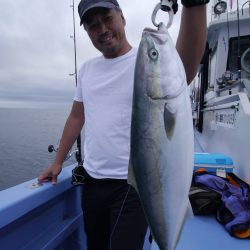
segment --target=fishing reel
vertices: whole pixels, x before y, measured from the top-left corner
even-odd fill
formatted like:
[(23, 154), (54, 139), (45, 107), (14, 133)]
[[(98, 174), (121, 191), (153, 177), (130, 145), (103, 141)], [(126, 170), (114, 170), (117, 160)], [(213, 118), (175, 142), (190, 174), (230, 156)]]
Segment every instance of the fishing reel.
[(72, 179), (71, 181), (72, 185), (77, 186), (86, 184), (86, 183), (88, 176), (87, 172), (86, 171), (83, 166), (83, 162), (79, 162), (77, 166), (72, 170)]
[[(75, 150), (70, 150), (68, 154), (66, 156), (64, 160), (65, 161), (66, 161), (71, 158), (71, 157), (74, 153), (77, 161), (78, 161), (80, 156), (79, 157), (79, 153), (78, 149), (73, 149)], [(48, 148), (48, 152), (52, 153), (53, 152), (57, 152), (58, 150), (58, 145), (55, 149), (54, 145), (49, 145)]]
[[(75, 186), (82, 185), (86, 183), (87, 174), (86, 171), (83, 166), (83, 161), (81, 160), (81, 156), (78, 149), (74, 149), (76, 150), (70, 150), (66, 157), (65, 157), (64, 161), (67, 161), (74, 153), (78, 163), (76, 167), (72, 170), (72, 178), (71, 183)], [(48, 152), (53, 153), (51, 152), (56, 152), (58, 151), (58, 147), (55, 148), (53, 145), (49, 145), (48, 148)]]
[(216, 78), (216, 82), (217, 84), (219, 89), (222, 89), (229, 85), (232, 85), (236, 80), (233, 79), (233, 74), (230, 70), (226, 70), (224, 74), (220, 77), (217, 80)]
[(224, 1), (219, 0), (215, 5), (214, 8), (214, 13), (217, 15), (219, 15), (225, 12), (227, 8), (227, 3)]

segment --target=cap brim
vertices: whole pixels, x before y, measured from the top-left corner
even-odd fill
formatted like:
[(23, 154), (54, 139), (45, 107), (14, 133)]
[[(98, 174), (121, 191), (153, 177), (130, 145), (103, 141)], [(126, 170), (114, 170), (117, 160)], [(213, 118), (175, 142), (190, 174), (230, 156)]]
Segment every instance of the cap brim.
[(109, 2), (100, 2), (95, 4), (94, 4), (90, 6), (83, 12), (81, 16), (80, 25), (82, 25), (84, 16), (90, 9), (95, 8), (99, 8), (97, 7), (104, 8), (110, 8), (108, 9), (115, 8), (119, 7), (114, 4)]

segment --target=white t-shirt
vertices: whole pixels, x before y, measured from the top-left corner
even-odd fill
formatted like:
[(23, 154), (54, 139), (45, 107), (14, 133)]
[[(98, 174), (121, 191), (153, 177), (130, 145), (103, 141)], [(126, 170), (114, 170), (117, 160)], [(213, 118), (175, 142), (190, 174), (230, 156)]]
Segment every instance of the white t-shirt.
[(122, 56), (112, 59), (108, 59), (101, 56), (88, 61), (82, 65), (79, 72), (78, 79), (78, 84), (74, 99), (76, 101), (83, 102), (85, 113), (85, 126), (84, 149), (84, 166), (87, 172), (94, 178), (103, 178), (126, 179), (127, 177), (130, 148), (130, 133), (134, 72), (137, 50), (133, 47), (129, 52)]

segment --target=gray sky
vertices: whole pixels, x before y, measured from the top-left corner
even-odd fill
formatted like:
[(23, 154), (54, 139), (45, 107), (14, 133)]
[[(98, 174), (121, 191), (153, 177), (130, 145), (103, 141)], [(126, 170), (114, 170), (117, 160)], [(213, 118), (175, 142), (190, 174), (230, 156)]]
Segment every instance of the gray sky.
[[(0, 100), (4, 98), (11, 98), (17, 96), (27, 97), (31, 95), (53, 95), (56, 93), (72, 97), (75, 83), (74, 78), (68, 75), (74, 72), (74, 60), (73, 41), (70, 37), (73, 33), (72, 7), (71, 9), (72, 0), (44, 0), (40, 1), (36, 0), (31, 1), (27, 0), (0, 0), (0, 96)], [(143, 28), (147, 26), (153, 27), (151, 20), (151, 15), (154, 8), (158, 1), (132, 0), (119, 0), (120, 4), (127, 22), (126, 29), (129, 42), (134, 46), (138, 46)], [(78, 13), (75, 8), (76, 26), (77, 52), (78, 67), (86, 60), (99, 54), (93, 46), (82, 27), (80, 27)], [(179, 4), (179, 10), (174, 19), (170, 32), (174, 41), (176, 40), (178, 33), (181, 10), (181, 4)], [(167, 16), (160, 14), (158, 18), (167, 20)], [(75, 0), (75, 6), (77, 7), (80, 0)]]

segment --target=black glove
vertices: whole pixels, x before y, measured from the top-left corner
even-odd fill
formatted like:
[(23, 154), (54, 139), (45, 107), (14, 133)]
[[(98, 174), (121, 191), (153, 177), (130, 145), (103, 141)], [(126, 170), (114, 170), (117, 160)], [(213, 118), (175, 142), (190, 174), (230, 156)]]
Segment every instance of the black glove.
[[(172, 2), (173, 3), (172, 8), (175, 15), (178, 10), (178, 5), (177, 0), (168, 0), (168, 2)], [(164, 5), (164, 2), (161, 6), (161, 10), (164, 11), (168, 12), (169, 10), (170, 12), (170, 8), (168, 6)]]
[(178, 5), (177, 0), (172, 0), (173, 3), (172, 8), (175, 15), (178, 10)]
[(209, 0), (181, 0), (182, 5), (186, 7), (187, 8), (196, 6), (203, 5), (209, 3)]

